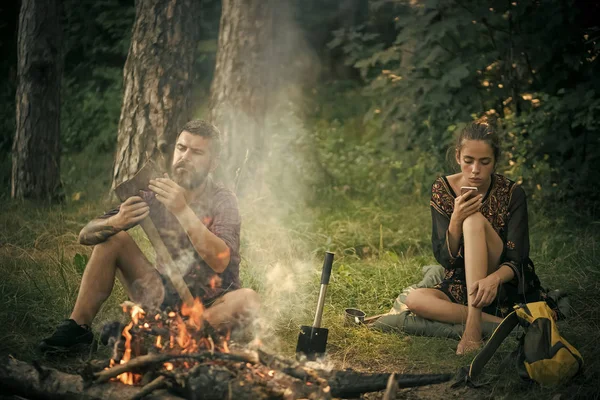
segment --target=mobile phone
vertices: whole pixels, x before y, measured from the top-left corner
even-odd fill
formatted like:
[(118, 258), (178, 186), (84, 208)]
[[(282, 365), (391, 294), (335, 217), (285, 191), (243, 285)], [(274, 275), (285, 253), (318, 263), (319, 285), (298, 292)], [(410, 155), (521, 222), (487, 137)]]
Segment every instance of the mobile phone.
[(478, 187), (462, 186), (461, 189), (461, 196), (463, 196), (468, 193), (473, 193), (465, 198), (470, 198), (475, 195), (478, 191)]

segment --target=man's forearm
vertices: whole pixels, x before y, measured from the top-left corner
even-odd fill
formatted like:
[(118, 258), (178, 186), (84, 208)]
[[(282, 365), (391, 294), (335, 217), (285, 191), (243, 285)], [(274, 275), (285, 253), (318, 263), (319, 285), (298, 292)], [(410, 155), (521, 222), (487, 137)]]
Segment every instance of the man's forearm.
[(107, 219), (95, 219), (89, 222), (81, 231), (79, 235), (79, 243), (85, 245), (95, 245), (106, 241), (108, 238), (121, 231), (121, 229), (115, 226), (112, 217)]
[(202, 258), (215, 272), (220, 273), (226, 269), (230, 260), (230, 250), (226, 243), (220, 238), (211, 232), (200, 220), (191, 208), (188, 207), (176, 216), (179, 222), (187, 234), (195, 250)]

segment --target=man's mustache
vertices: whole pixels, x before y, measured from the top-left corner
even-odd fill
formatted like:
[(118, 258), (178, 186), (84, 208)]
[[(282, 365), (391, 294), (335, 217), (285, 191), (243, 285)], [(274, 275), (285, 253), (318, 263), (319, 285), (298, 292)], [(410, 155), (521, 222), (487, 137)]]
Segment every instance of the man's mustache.
[(174, 166), (174, 169), (180, 168), (181, 167), (193, 172), (195, 169), (191, 163), (184, 161), (179, 161), (181, 162), (177, 162)]

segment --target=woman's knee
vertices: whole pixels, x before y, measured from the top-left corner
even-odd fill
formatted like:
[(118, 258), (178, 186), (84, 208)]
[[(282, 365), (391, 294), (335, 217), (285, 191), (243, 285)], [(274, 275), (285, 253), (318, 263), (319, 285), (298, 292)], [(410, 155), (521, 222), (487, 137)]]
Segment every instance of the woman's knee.
[(405, 300), (405, 304), (409, 310), (416, 314), (420, 311), (424, 302), (423, 300), (426, 298), (426, 292), (422, 289), (415, 289), (410, 291)]
[(463, 222), (463, 233), (475, 232), (479, 232), (485, 229), (485, 224), (487, 220), (485, 218), (480, 212), (475, 212), (466, 218)]

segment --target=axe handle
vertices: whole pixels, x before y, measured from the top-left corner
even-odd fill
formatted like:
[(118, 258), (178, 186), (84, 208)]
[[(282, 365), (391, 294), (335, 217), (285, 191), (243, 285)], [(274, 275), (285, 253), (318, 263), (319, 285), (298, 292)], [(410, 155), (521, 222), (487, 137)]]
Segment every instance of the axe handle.
[(171, 256), (162, 239), (153, 221), (148, 216), (140, 222), (140, 225), (148, 237), (160, 259), (165, 261), (168, 264), (160, 269), (157, 265), (157, 270), (167, 276), (177, 291), (183, 302), (189, 306), (193, 306), (193, 297), (180, 272), (176, 268)]

